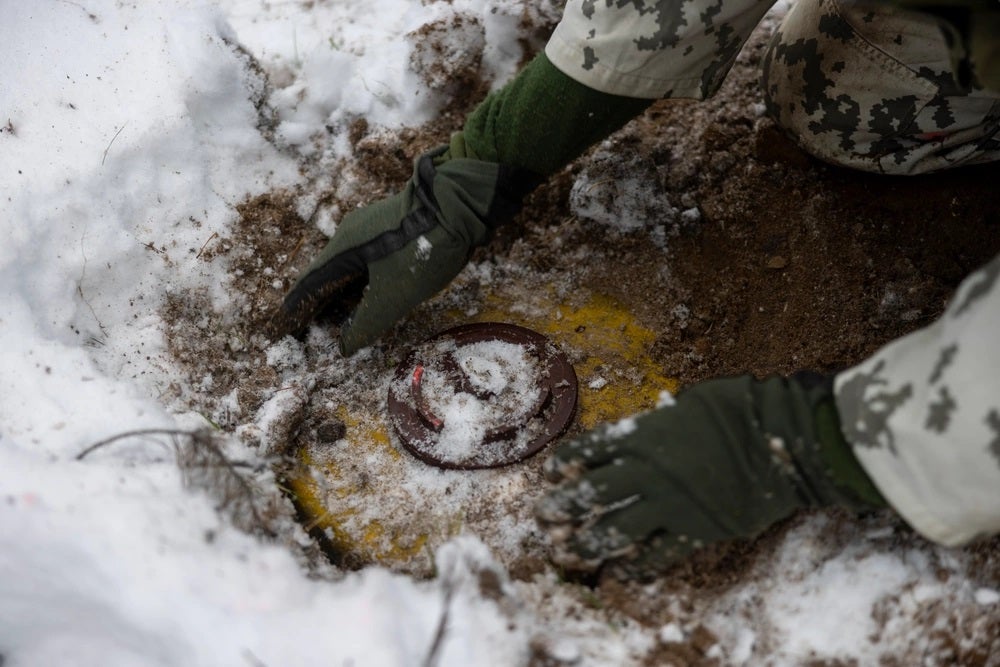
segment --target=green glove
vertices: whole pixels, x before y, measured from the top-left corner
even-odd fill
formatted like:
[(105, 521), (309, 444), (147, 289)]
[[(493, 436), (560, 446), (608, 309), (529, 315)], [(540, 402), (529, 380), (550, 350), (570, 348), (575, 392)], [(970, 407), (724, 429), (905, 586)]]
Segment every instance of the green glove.
[[(402, 192), (345, 215), (328, 245), (297, 280), (272, 320), (272, 336), (299, 332), (320, 310), (331, 305), (342, 305), (366, 283), (367, 287), (352, 317), (340, 327), (341, 350), (348, 355), (374, 341), (419, 303), (435, 294), (452, 280), (466, 264), (473, 247), (485, 244), (494, 228), (517, 213), (522, 197), (540, 181), (530, 172), (464, 157), (454, 157), (448, 147), (441, 147), (417, 159), (413, 176)], [(460, 134), (452, 144), (459, 151), (462, 145)]]
[(522, 197), (549, 175), (569, 163), (595, 142), (606, 137), (647, 107), (652, 101), (611, 95), (587, 88), (559, 71), (541, 53), (504, 87), (488, 96), (467, 119), (463, 131), (454, 135), (448, 148), (442, 147), (418, 159), (413, 177), (402, 193), (346, 215), (329, 243), (293, 286), (271, 323), (272, 337), (300, 331), (321, 310), (332, 307), (343, 313), (362, 286), (368, 286), (352, 318), (341, 327), (341, 346), (346, 355), (374, 341), (415, 306), (441, 289), (465, 266), (472, 248), (485, 243), (493, 229), (518, 211)]
[(772, 378), (760, 381), (748, 376), (714, 380), (695, 385), (680, 394), (674, 404), (584, 435), (560, 447), (545, 465), (549, 480), (562, 483), (537, 503), (536, 516), (552, 537), (555, 561), (573, 570), (592, 570), (609, 561), (620, 576), (653, 575), (704, 544), (736, 538), (751, 538), (802, 507), (840, 505), (859, 510), (886, 505), (841, 436), (830, 378), (801, 374), (791, 378)]

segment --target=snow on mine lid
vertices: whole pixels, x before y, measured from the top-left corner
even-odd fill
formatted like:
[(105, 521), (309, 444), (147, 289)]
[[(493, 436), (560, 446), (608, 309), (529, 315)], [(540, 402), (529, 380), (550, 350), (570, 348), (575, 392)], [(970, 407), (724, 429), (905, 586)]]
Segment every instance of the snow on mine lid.
[(389, 410), (394, 429), (405, 447), (427, 463), (441, 467), (466, 469), (496, 467), (520, 461), (536, 453), (569, 426), (575, 408), (577, 385), (575, 373), (563, 354), (538, 333), (514, 325), (498, 323), (477, 323), (450, 329), (414, 349), (397, 368), (389, 393)]

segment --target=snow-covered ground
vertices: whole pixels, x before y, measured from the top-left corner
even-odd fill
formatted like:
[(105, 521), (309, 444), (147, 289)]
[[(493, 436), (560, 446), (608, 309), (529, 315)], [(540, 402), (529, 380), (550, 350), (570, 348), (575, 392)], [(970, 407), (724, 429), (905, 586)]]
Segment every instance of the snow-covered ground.
[[(306, 572), (289, 541), (267, 541), (236, 530), (204, 493), (191, 490), (165, 441), (131, 438), (76, 459), (86, 446), (133, 429), (195, 429), (209, 426), (206, 416), (180, 408), (167, 388), (187, 381), (168, 351), (161, 308), (169, 296), (204, 290), (214, 311), (238, 317), (246, 303), (231, 290), (228, 264), (202, 260), (213, 242), (233, 237), (237, 204), (262, 193), (309, 184), (313, 166), (351, 157), (347, 128), (360, 117), (376, 128), (416, 127), (433, 118), (447, 101), (446, 85), (426, 70), (415, 29), (444, 20), (455, 26), (454, 40), (445, 40), (447, 58), (460, 60), (470, 50), (478, 54), (482, 76), (496, 85), (513, 74), (522, 56), (523, 11), (552, 13), (551, 3), (457, 0), (224, 1), (213, 5), (192, 1), (0, 0), (0, 489), (0, 663), (5, 667), (44, 665), (515, 665), (541, 654), (567, 664), (628, 664), (658, 642), (680, 641), (691, 628), (669, 625), (656, 632), (624, 619), (610, 627), (604, 617), (559, 612), (577, 600), (549, 577), (515, 583), (474, 534), (457, 538), (436, 551), (437, 579), (418, 580), (378, 567), (320, 578)], [(814, 540), (826, 526), (820, 516), (790, 532), (777, 562), (759, 566), (782, 576), (756, 578), (708, 610), (703, 622), (720, 638), (714, 654), (728, 665), (749, 661), (756, 638), (745, 619), (757, 608), (773, 631), (769, 653), (780, 664), (838, 657), (864, 662), (878, 654), (873, 642), (914, 641), (905, 626), (872, 640), (871, 609), (886, 591), (909, 590), (899, 606), (947, 595), (996, 614), (1000, 594), (953, 578), (946, 591), (934, 589), (936, 567), (917, 551), (887, 554), (865, 547), (819, 558)], [(258, 454), (233, 437), (223, 443), (230, 458), (258, 464)], [(291, 542), (308, 543), (306, 533), (290, 529)], [(326, 232), (336, 220), (320, 218)]]

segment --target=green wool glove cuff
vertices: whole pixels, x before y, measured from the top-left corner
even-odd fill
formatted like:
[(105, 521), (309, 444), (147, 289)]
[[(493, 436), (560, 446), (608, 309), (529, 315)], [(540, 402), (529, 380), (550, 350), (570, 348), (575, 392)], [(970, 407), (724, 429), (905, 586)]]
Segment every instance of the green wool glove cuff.
[(855, 509), (878, 508), (887, 507), (888, 503), (874, 485), (854, 454), (851, 447), (842, 434), (839, 415), (832, 396), (826, 396), (814, 409), (818, 439), (820, 446), (820, 455), (825, 464), (830, 478), (834, 484), (846, 497), (851, 498), (851, 504)]
[[(610, 135), (647, 108), (654, 100), (633, 98), (603, 93), (584, 86), (560, 71), (541, 53), (526, 66), (512, 81), (486, 98), (467, 119), (462, 133), (461, 148), (465, 156), (530, 171), (547, 177), (562, 168), (594, 144)], [(452, 141), (453, 154), (457, 147)]]

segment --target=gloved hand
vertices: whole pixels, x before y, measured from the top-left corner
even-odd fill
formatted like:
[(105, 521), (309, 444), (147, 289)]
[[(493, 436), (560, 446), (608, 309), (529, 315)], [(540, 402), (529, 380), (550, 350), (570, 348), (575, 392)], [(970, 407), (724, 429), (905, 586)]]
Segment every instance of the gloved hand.
[(348, 355), (374, 341), (409, 311), (447, 285), (467, 263), (473, 247), (485, 244), (494, 228), (517, 213), (523, 197), (541, 180), (530, 172), (461, 156), (462, 143), (460, 134), (450, 147), (441, 147), (416, 159), (413, 177), (402, 192), (345, 215), (327, 246), (297, 280), (271, 321), (271, 335), (279, 336), (301, 330), (322, 308), (339, 304), (366, 284), (363, 296), (352, 316), (340, 327), (341, 350)]
[(536, 516), (552, 537), (555, 561), (573, 570), (594, 570), (609, 561), (620, 576), (653, 575), (702, 545), (722, 540), (754, 537), (775, 522), (803, 507), (841, 505), (858, 510), (886, 505), (843, 439), (832, 393), (832, 378), (802, 373), (791, 378), (772, 378), (760, 381), (748, 376), (714, 380), (692, 386), (677, 397), (675, 404), (590, 432), (558, 448), (545, 466), (548, 479), (562, 483), (537, 503)]
[(471, 249), (486, 242), (491, 231), (518, 211), (522, 198), (540, 182), (648, 107), (652, 100), (623, 97), (590, 89), (564, 74), (539, 53), (512, 81), (486, 98), (467, 119), (462, 131), (453, 135), (450, 146), (434, 150), (416, 160), (413, 177), (402, 193), (346, 215), (328, 245), (305, 271), (286, 296), (270, 327), (272, 337), (300, 331), (320, 310), (332, 305), (342, 312), (362, 285), (368, 286), (355, 313), (340, 329), (341, 348), (347, 355), (374, 341), (407, 312), (448, 284), (467, 262)]

